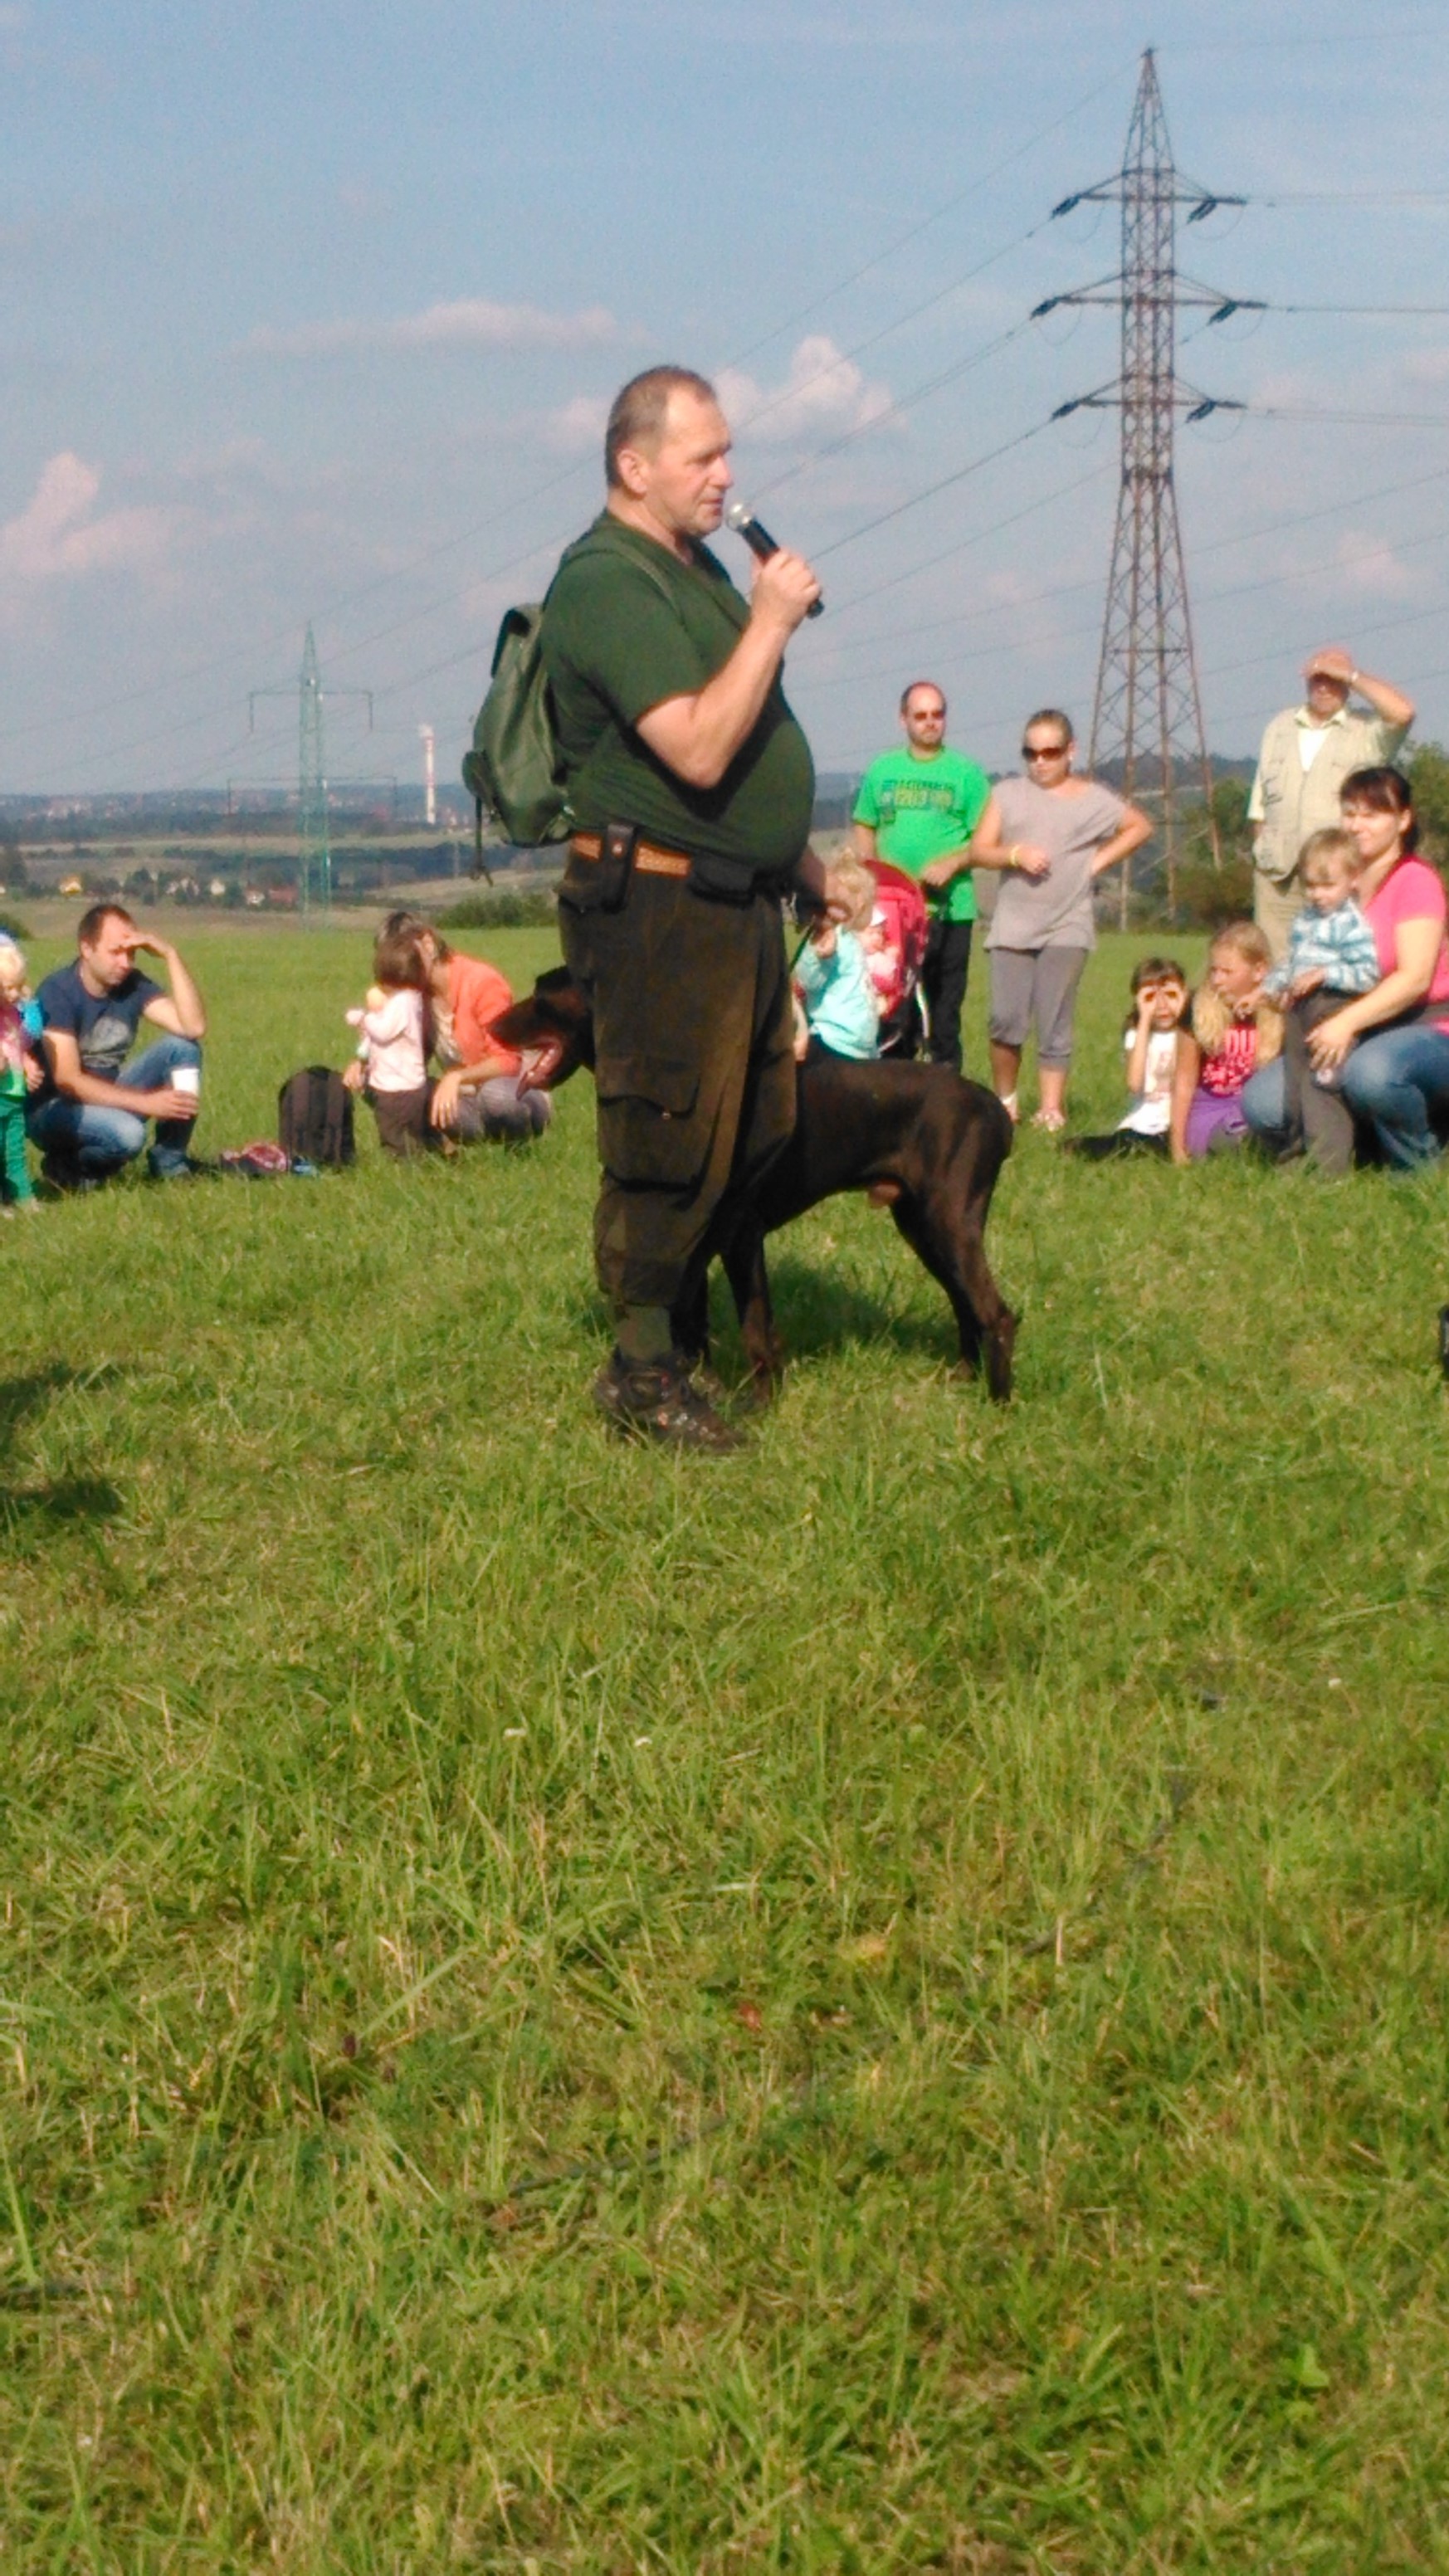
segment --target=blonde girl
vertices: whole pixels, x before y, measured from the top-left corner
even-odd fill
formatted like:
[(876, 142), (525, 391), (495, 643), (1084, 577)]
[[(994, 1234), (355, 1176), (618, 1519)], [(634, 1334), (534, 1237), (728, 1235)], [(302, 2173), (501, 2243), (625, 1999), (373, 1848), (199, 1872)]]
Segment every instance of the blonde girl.
[(796, 1051), (798, 1061), (823, 1054), (860, 1062), (880, 1055), (880, 1009), (862, 937), (869, 931), (877, 890), (875, 879), (864, 863), (849, 855), (829, 867), (827, 881), (831, 901), (851, 908), (844, 923), (822, 920), (816, 923), (796, 960), (793, 979), (798, 1006), (803, 1006), (803, 1032), (797, 1018)]
[(1170, 1136), (1172, 1160), (1179, 1165), (1239, 1145), (1248, 1131), (1241, 1104), (1242, 1089), (1252, 1074), (1277, 1056), (1282, 1046), (1282, 1012), (1265, 990), (1272, 962), (1268, 941), (1254, 923), (1244, 920), (1228, 924), (1212, 941), (1207, 973), (1193, 997), (1188, 1023), (1180, 1038), (1174, 1075)]

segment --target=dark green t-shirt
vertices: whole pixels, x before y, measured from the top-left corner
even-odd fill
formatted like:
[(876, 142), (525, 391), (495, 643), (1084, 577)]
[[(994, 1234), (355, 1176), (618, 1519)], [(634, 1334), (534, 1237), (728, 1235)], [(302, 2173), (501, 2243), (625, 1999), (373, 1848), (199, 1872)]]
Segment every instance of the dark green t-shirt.
[(811, 751), (777, 680), (749, 737), (715, 788), (692, 788), (652, 754), (635, 729), (639, 717), (669, 699), (697, 693), (728, 660), (748, 619), (748, 606), (710, 550), (699, 544), (691, 565), (606, 512), (564, 556), (546, 602), (540, 644), (550, 680), (572, 814), (580, 830), (599, 830), (608, 821), (627, 821), (667, 846), (745, 863), (761, 874), (787, 869), (799, 858), (809, 834), (815, 787)]

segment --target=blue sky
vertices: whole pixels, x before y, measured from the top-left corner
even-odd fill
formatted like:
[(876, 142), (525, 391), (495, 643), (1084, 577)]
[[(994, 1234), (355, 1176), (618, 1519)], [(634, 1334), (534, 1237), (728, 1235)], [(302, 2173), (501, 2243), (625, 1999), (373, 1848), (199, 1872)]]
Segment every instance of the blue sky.
[[(738, 485), (782, 536), (819, 556), (829, 610), (792, 652), (789, 688), (823, 767), (858, 766), (892, 736), (901, 681), (928, 672), (948, 688), (956, 742), (1003, 767), (1032, 705), (1060, 699), (1088, 723), (1117, 473), (1114, 419), (1046, 415), (1115, 372), (1114, 318), (1093, 312), (1018, 329), (1040, 299), (1116, 266), (1116, 215), (1100, 210), (1045, 224), (1052, 204), (1118, 165), (1144, 43), (1154, 43), (1177, 161), (1196, 180), (1261, 201), (1190, 231), (1179, 258), (1214, 287), (1279, 303), (1370, 306), (1364, 315), (1271, 314), (1206, 332), (1180, 356), (1193, 381), (1268, 412), (1182, 432), (1177, 473), (1211, 745), (1248, 751), (1311, 644), (1337, 639), (1420, 698), (1422, 732), (1449, 735), (1449, 314), (1389, 315), (1388, 304), (1448, 306), (1445, 9), (1411, 8), (1370, 28), (1303, 7), (1023, 7), (1010, 14), (913, 0), (890, 12), (850, 0), (600, 0), (283, 7), (0, 0), (0, 354), (7, 396), (0, 410), (0, 793), (275, 779), (295, 765), (295, 723), (271, 700), (248, 735), (247, 691), (292, 679), (311, 617), (328, 685), (375, 690), (375, 730), (339, 695), (328, 745), (333, 772), (419, 775), (418, 723), (437, 726), (441, 770), (456, 771), (502, 607), (540, 593), (559, 549), (598, 506), (597, 426), (612, 389), (638, 366), (668, 356), (718, 374), (737, 424)], [(927, 499), (926, 488), (1000, 446), (1010, 451)]]

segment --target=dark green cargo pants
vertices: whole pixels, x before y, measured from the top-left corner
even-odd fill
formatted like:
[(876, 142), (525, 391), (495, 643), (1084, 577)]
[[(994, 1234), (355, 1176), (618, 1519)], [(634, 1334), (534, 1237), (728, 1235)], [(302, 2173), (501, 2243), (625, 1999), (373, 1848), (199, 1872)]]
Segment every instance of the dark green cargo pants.
[(593, 1008), (601, 1185), (594, 1227), (599, 1283), (616, 1306), (675, 1306), (697, 1273), (698, 1256), (723, 1203), (759, 1176), (793, 1131), (796, 1086), (788, 973), (779, 900), (760, 893), (742, 905), (706, 900), (675, 879), (634, 875), (621, 913), (577, 909), (591, 894), (588, 870), (574, 861), (561, 891), (560, 925), (566, 963)]

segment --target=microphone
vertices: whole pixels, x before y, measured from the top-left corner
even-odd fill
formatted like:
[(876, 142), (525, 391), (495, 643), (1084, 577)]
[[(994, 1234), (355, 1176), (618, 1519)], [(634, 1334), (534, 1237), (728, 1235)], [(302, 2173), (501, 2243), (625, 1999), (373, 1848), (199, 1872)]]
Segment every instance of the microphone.
[[(763, 561), (781, 549), (777, 541), (743, 502), (736, 501), (728, 505), (723, 515), (725, 524), (743, 539), (754, 555)], [(806, 611), (807, 618), (812, 619), (823, 613), (823, 598), (817, 598)]]

